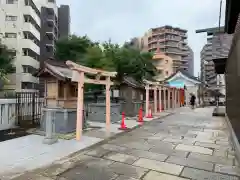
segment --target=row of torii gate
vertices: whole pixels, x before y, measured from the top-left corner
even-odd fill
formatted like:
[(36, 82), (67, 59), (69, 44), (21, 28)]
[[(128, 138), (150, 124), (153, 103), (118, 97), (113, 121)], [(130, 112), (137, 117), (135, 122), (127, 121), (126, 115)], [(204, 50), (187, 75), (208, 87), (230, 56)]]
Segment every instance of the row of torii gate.
[[(83, 111), (83, 99), (84, 93), (83, 91), (84, 83), (99, 84), (105, 85), (106, 89), (105, 88), (106, 94), (106, 131), (109, 131), (111, 123), (111, 118), (110, 120), (111, 115), (110, 104), (111, 104), (110, 99), (110, 88), (113, 83), (111, 80), (111, 77), (115, 77), (117, 73), (115, 72), (110, 72), (91, 68), (80, 65), (75, 63), (71, 61), (67, 61), (66, 63), (73, 72), (72, 77), (72, 81), (78, 82), (78, 87), (77, 110), (76, 133), (76, 140), (80, 140), (82, 133)], [(183, 104), (181, 99), (182, 97), (181, 95), (182, 89), (173, 88), (169, 86), (161, 84), (157, 82), (153, 82), (144, 80), (146, 92), (146, 100), (145, 115), (148, 115), (149, 111), (151, 108), (149, 104), (149, 91), (154, 89), (154, 110), (153, 108), (154, 113), (157, 113), (158, 109), (162, 109), (166, 110), (171, 108), (170, 105), (172, 102), (172, 108), (178, 108)], [(85, 75), (90, 75), (96, 77), (93, 79), (87, 78)], [(158, 105), (162, 106), (162, 100), (164, 101), (163, 105), (164, 107), (159, 108)], [(170, 99), (170, 94), (172, 94), (172, 99)], [(162, 95), (162, 89), (163, 91), (163, 98)], [(159, 103), (157, 102), (159, 99)]]
[[(167, 85), (162, 84), (158, 82), (153, 82), (145, 80), (144, 79), (146, 94), (146, 98), (145, 115), (147, 115), (149, 114), (149, 110), (154, 111), (154, 113), (156, 113), (160, 112), (164, 109), (165, 110), (173, 108), (177, 108), (181, 107), (184, 103), (184, 90), (180, 88), (171, 87)], [(152, 110), (152, 107), (150, 106), (149, 99), (149, 91), (152, 90), (154, 91), (154, 106)], [(163, 91), (163, 95), (162, 93)]]

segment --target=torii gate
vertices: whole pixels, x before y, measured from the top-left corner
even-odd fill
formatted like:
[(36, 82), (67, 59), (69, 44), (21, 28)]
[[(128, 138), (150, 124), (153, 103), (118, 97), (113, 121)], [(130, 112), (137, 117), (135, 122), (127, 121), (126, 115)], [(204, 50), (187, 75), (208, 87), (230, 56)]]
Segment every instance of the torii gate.
[[(146, 115), (148, 115), (149, 105), (149, 90), (154, 90), (154, 113), (157, 113), (157, 97), (159, 96), (159, 105), (162, 105), (162, 99), (164, 102), (164, 110), (169, 109), (171, 108), (170, 105), (171, 101), (170, 96), (171, 91), (172, 93), (172, 108), (174, 108), (180, 107), (180, 89), (170, 87), (170, 86), (162, 84), (159, 82), (154, 82), (146, 80), (144, 80), (145, 85), (146, 84), (145, 88), (146, 92), (146, 107), (145, 113), (146, 111)], [(168, 92), (168, 99), (166, 99), (166, 89)], [(161, 92), (163, 89), (163, 98)], [(161, 112), (161, 110), (159, 107), (159, 111)], [(158, 91), (159, 94), (158, 96), (157, 91)], [(168, 103), (165, 102), (168, 101)]]
[[(71, 61), (67, 61), (66, 63), (73, 71), (72, 77), (72, 81), (74, 81), (78, 82), (78, 90), (77, 107), (77, 111), (76, 132), (76, 140), (80, 140), (82, 135), (82, 131), (83, 111), (83, 98), (84, 94), (83, 91), (84, 83), (98, 84), (105, 85), (106, 87), (106, 128), (107, 132), (109, 130), (111, 121), (110, 116), (110, 86), (113, 85), (113, 81), (112, 83), (110, 77), (115, 77), (117, 74), (117, 72), (110, 72), (91, 68), (80, 65), (75, 63)], [(91, 79), (84, 76), (86, 74), (95, 76), (95, 79)], [(102, 77), (106, 78), (103, 80), (99, 79)]]

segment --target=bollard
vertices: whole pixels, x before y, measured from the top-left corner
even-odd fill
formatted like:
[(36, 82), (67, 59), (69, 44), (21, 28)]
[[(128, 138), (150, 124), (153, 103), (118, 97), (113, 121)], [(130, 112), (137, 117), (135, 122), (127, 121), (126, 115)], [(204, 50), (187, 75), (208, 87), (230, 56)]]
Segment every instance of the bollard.
[[(50, 109), (50, 111), (46, 111), (46, 131), (44, 141), (43, 139), (43, 144), (47, 144), (50, 145), (56, 143), (58, 140), (55, 135), (55, 116), (54, 111), (53, 113)], [(53, 115), (53, 116), (50, 115), (54, 114)]]

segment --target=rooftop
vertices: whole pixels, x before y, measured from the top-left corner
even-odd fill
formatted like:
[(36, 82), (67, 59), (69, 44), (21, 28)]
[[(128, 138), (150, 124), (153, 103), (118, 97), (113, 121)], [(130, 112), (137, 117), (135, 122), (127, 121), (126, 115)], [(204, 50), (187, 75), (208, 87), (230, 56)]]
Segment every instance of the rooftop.
[(177, 31), (181, 31), (182, 32), (187, 33), (187, 30), (179, 28), (180, 27), (175, 27), (168, 25), (163, 26), (154, 28), (151, 28), (151, 30), (160, 29), (160, 28), (165, 29), (173, 29)]
[(218, 32), (223, 33), (224, 33), (224, 27), (223, 26), (219, 28), (219, 27), (208, 28), (196, 30), (196, 33), (207, 33), (208, 36), (210, 36), (216, 33), (220, 33)]

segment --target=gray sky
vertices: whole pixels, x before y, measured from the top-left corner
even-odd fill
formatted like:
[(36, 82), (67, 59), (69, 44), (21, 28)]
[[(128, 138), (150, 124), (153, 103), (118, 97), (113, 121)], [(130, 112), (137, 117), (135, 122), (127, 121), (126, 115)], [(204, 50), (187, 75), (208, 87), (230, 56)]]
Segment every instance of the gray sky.
[[(194, 66), (195, 75), (197, 75), (200, 70), (200, 52), (203, 46), (206, 42), (206, 34), (196, 34), (195, 29), (208, 28), (218, 26), (220, 0), (57, 0), (57, 4), (66, 4), (70, 5), (71, 15), (71, 32), (78, 35), (83, 35), (87, 34), (92, 40), (103, 41), (110, 39), (114, 42), (118, 43), (122, 43), (131, 39), (132, 37), (141, 36), (150, 28), (159, 26), (168, 25), (180, 27), (188, 30), (188, 41), (191, 48), (193, 49), (195, 58), (194, 62)], [(222, 18), (222, 22), (224, 22), (225, 5), (225, 0), (223, 0)]]

